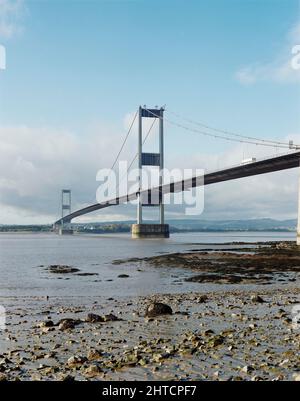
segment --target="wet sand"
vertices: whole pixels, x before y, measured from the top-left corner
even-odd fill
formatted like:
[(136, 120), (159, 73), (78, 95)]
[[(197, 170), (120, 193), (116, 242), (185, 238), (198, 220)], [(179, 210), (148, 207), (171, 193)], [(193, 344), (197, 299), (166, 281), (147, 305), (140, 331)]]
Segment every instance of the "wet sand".
[[(199, 291), (184, 293), (184, 283), (187, 277), (182, 276), (183, 286), (181, 294), (157, 294), (145, 297), (53, 297), (49, 299), (38, 297), (17, 298), (9, 297), (0, 299), (9, 311), (4, 339), (0, 344), (0, 380), (192, 380), (293, 380), (300, 375), (300, 330), (293, 322), (293, 307), (300, 303), (299, 275), (300, 255), (297, 249), (286, 243), (268, 248), (256, 248), (246, 253), (244, 249), (234, 255), (229, 251), (216, 252), (198, 251), (127, 261), (119, 261), (115, 263), (136, 264), (137, 269), (148, 265), (181, 267), (194, 271), (196, 276), (211, 276), (215, 283), (220, 283), (220, 291), (205, 293), (205, 283), (199, 280)], [(145, 317), (146, 307), (154, 301), (164, 303), (172, 307), (173, 315), (164, 315), (151, 318)], [(235, 281), (235, 287), (226, 284), (226, 276), (242, 276), (242, 281)], [(251, 288), (245, 284), (245, 277), (251, 277), (253, 281)], [(221, 273), (224, 279), (220, 281)]]

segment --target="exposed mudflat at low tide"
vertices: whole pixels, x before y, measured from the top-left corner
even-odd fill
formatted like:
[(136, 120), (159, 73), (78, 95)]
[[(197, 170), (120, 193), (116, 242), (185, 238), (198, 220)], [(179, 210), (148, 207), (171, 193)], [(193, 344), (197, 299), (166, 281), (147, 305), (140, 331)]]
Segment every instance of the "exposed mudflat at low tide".
[(184, 279), (187, 282), (210, 283), (225, 284), (272, 284), (278, 282), (296, 282), (300, 275), (300, 250), (290, 242), (280, 243), (271, 243), (253, 247), (245, 247), (246, 243), (240, 244), (241, 248), (239, 249), (230, 248), (217, 251), (209, 248), (189, 251), (182, 253), (175, 253), (143, 258), (135, 258), (127, 260), (115, 260), (114, 263), (118, 265), (129, 263), (134, 263), (141, 267), (150, 266), (154, 266), (158, 268), (179, 268), (198, 273)]
[[(22, 305), (15, 299), (5, 300), (10, 306), (4, 351), (1, 356), (0, 365), (2, 379), (15, 380), (119, 380), (127, 379), (142, 380), (185, 380), (189, 379), (208, 380), (289, 380), (299, 373), (300, 331), (293, 328), (292, 309), (299, 301), (300, 292), (298, 288), (267, 290), (265, 286), (260, 292), (239, 291), (217, 292), (204, 297), (202, 293), (159, 295), (149, 297), (105, 299), (100, 297), (84, 298), (29, 299)], [(145, 316), (146, 307), (153, 301), (163, 302), (172, 308), (173, 313), (150, 318)], [(67, 325), (62, 324), (65, 318), (69, 320)], [(101, 317), (92, 319), (90, 314)], [(105, 314), (114, 318), (104, 319)]]
[[(34, 251), (29, 241), (11, 239), (18, 256), (11, 253), (11, 260), (3, 259), (6, 268), (2, 270), (0, 304), (6, 308), (6, 331), (0, 331), (0, 380), (121, 380), (125, 379), (152, 380), (286, 380), (299, 378), (300, 329), (297, 325), (297, 308), (300, 303), (300, 290), (299, 285), (300, 253), (292, 242), (256, 242), (232, 241), (225, 244), (191, 242), (178, 244), (170, 242), (146, 242), (137, 244), (126, 239), (90, 238), (59, 239), (48, 237), (43, 242), (42, 252)], [(154, 302), (163, 303), (164, 314), (152, 315), (149, 311)], [(7, 270), (10, 265), (14, 272), (22, 272), (20, 281)], [(107, 244), (118, 244), (118, 246), (108, 248)], [(90, 254), (84, 255), (84, 245)], [(34, 239), (34, 247), (40, 239)], [(53, 253), (53, 241), (57, 254)]]

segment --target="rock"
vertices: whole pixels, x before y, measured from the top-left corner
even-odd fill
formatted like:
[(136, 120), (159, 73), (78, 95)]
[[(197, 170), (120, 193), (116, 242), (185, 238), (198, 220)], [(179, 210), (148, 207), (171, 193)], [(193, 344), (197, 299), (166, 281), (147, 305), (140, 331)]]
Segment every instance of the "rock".
[(214, 334), (214, 331), (210, 329), (208, 329), (203, 332), (204, 336), (209, 336)]
[(162, 359), (163, 361), (163, 355), (159, 353), (154, 353), (152, 356), (152, 360), (157, 363), (159, 363)]
[(89, 313), (86, 319), (86, 323), (87, 322), (91, 323), (104, 322), (104, 320), (102, 316), (96, 314), (90, 313)]
[(171, 307), (166, 304), (160, 303), (155, 303), (152, 303), (147, 307), (145, 315), (147, 317), (153, 317), (161, 315), (170, 315), (172, 314), (172, 310)]
[(245, 367), (241, 368), (241, 372), (246, 373), (248, 373), (254, 370), (253, 367), (249, 366), (245, 365), (247, 366), (243, 366)]
[(251, 297), (251, 301), (257, 303), (264, 303), (265, 301), (263, 298), (258, 295), (252, 295)]
[(79, 322), (78, 320), (70, 319), (63, 319), (58, 322), (58, 329), (62, 331), (68, 330), (69, 329), (73, 329)]
[(64, 375), (63, 374), (60, 378), (61, 382), (62, 381), (72, 382), (75, 381), (74, 377), (68, 374)]
[(297, 374), (293, 374), (293, 377), (294, 381), (300, 381), (300, 373), (295, 373)]
[(67, 362), (68, 367), (73, 368), (75, 368), (83, 364), (86, 360), (87, 359), (81, 356), (73, 356), (69, 358)]
[(202, 295), (198, 298), (197, 299), (197, 303), (205, 303), (208, 299), (207, 295)]
[(126, 274), (121, 274), (117, 276), (120, 278), (127, 278), (130, 276)]
[(102, 352), (98, 350), (93, 349), (88, 352), (87, 358), (89, 361), (96, 360), (100, 359), (102, 356)]
[(78, 273), (74, 275), (79, 276), (83, 276), (81, 277), (90, 276), (97, 276), (100, 274), (96, 273), (91, 273), (87, 272), (85, 273)]
[(130, 353), (124, 356), (123, 360), (122, 362), (128, 366), (135, 366), (138, 362), (139, 359), (138, 358), (136, 353), (134, 352), (135, 353)]
[(40, 322), (39, 327), (44, 328), (53, 327), (54, 325), (53, 321), (51, 320), (48, 320)]
[(265, 380), (261, 377), (257, 375), (256, 375), (252, 377), (251, 380), (252, 381), (261, 381)]
[(45, 334), (51, 331), (53, 331), (56, 329), (53, 327), (42, 327), (41, 329), (41, 333), (45, 333)]
[(222, 336), (220, 335), (216, 335), (218, 336), (215, 336), (209, 340), (208, 344), (212, 347), (216, 347), (223, 344), (225, 340), (226, 339)]
[(54, 352), (50, 352), (44, 355), (45, 360), (46, 359), (50, 359), (55, 357), (56, 355), (56, 353)]
[(7, 377), (4, 373), (0, 373), (0, 382), (5, 381), (7, 381)]
[(96, 314), (91, 313), (87, 315), (86, 321), (91, 323), (104, 322), (115, 321), (122, 320), (116, 316), (112, 314), (109, 314), (101, 316)]
[(116, 316), (112, 314), (108, 314), (106, 315), (105, 315), (102, 317), (104, 322), (115, 321), (117, 321), (122, 320)]
[(98, 365), (94, 364), (92, 365), (91, 365), (83, 371), (83, 374), (88, 377), (94, 377), (98, 375), (103, 372), (102, 371), (101, 369)]
[(70, 267), (72, 266), (64, 265), (50, 265), (45, 269), (52, 273), (59, 274), (65, 274), (79, 272), (80, 270), (81, 269)]
[(0, 360), (0, 365), (3, 365), (10, 364), (13, 362), (11, 360), (5, 357)]

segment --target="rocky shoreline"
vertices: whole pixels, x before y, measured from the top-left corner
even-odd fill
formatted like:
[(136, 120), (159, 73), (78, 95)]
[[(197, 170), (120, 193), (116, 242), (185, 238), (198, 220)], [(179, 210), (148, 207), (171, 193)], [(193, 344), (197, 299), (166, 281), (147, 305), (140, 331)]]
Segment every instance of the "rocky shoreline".
[[(201, 293), (168, 295), (129, 299), (90, 300), (83, 303), (73, 300), (31, 300), (32, 304), (27, 307), (15, 304), (5, 333), (8, 349), (0, 354), (0, 380), (121, 380), (125, 379), (148, 380), (192, 380), (290, 380), (299, 376), (300, 331), (293, 326), (292, 309), (299, 302), (300, 294), (299, 288), (288, 289), (266, 290), (255, 293), (246, 291), (218, 293), (206, 295)], [(172, 313), (155, 316), (144, 316), (151, 302), (162, 302), (172, 308)]]
[(185, 279), (185, 281), (204, 283), (231, 284), (271, 284), (277, 282), (296, 282), (300, 276), (300, 252), (295, 244), (288, 242), (270, 242), (272, 243), (258, 245), (245, 247), (246, 243), (240, 243), (240, 248), (229, 248), (216, 251), (215, 248), (197, 249), (183, 253), (176, 253), (139, 259), (135, 258), (127, 260), (115, 260), (114, 264), (133, 263), (142, 266), (148, 265), (160, 268), (163, 267), (182, 268), (197, 272), (197, 275)]
[[(183, 267), (196, 272), (195, 277), (212, 276), (213, 282), (219, 282), (221, 291), (207, 292), (200, 290), (206, 281), (198, 280), (200, 291), (184, 292), (184, 283), (182, 293), (129, 297), (29, 297), (25, 299), (14, 297), (0, 298), (0, 304), (4, 305), (8, 313), (6, 330), (0, 333), (0, 380), (253, 380), (300, 380), (300, 328), (295, 323), (295, 307), (300, 304), (299, 272), (300, 252), (289, 244), (274, 244), (269, 247), (264, 246), (241, 252), (198, 250), (181, 254), (161, 255), (151, 258), (127, 261), (145, 267), (149, 265)], [(243, 276), (242, 280), (235, 281), (236, 287), (222, 285), (227, 276)], [(254, 283), (251, 289), (243, 284), (247, 281), (250, 276)], [(55, 275), (60, 270), (55, 265)]]

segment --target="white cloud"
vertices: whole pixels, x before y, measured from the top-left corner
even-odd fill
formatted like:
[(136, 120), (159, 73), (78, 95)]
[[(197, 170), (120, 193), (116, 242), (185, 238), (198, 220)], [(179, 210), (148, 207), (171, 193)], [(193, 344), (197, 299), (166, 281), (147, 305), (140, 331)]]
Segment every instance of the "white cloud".
[[(54, 129), (42, 127), (14, 126), (0, 127), (0, 224), (52, 223), (60, 214), (60, 192), (62, 188), (72, 188), (73, 210), (95, 203), (96, 191), (99, 185), (96, 181), (97, 169), (110, 167), (120, 147), (121, 142), (120, 138), (124, 138), (133, 114), (129, 113), (124, 119), (124, 128), (119, 128), (103, 123), (98, 123), (86, 129), (84, 135), (61, 129)], [(198, 217), (211, 219), (267, 217), (280, 218), (295, 217), (297, 208), (298, 169), (286, 171), (217, 184), (205, 187), (205, 205), (204, 214)], [(238, 164), (245, 157), (262, 157), (274, 153), (274, 149), (236, 145), (221, 154), (211, 156), (195, 152), (189, 157), (181, 155), (180, 150), (172, 155), (166, 154), (167, 168), (188, 168), (212, 170)], [(122, 205), (84, 216), (76, 220), (83, 222), (128, 219), (135, 219), (136, 211), (134, 206)], [(132, 160), (137, 150), (137, 126), (135, 125), (121, 156), (121, 160)], [(183, 208), (168, 205), (166, 209), (172, 219), (177, 216), (183, 217)], [(292, 135), (281, 139), (286, 142), (291, 139), (300, 144), (300, 135)], [(146, 213), (157, 216), (157, 209)]]
[(292, 28), (288, 34), (281, 52), (275, 59), (265, 63), (261, 63), (257, 62), (241, 68), (236, 72), (235, 76), (238, 81), (245, 85), (250, 85), (260, 81), (271, 81), (281, 83), (300, 83), (300, 70), (294, 69), (292, 65), (292, 60), (293, 56), (292, 51), (293, 47), (300, 44), (300, 22)]
[[(17, 223), (19, 219), (23, 221), (25, 212), (29, 215), (42, 215), (41, 222), (52, 222), (59, 214), (60, 189), (65, 188), (71, 188), (73, 192), (74, 209), (95, 202), (96, 189), (99, 184), (95, 180), (98, 169), (110, 166), (120, 146), (120, 130), (105, 124), (96, 124), (87, 130), (83, 136), (64, 130), (18, 126), (0, 127), (0, 223)], [(124, 149), (123, 157), (128, 160), (133, 153), (133, 147), (129, 140), (128, 147)], [(11, 219), (13, 208), (15, 212), (15, 219)], [(131, 141), (137, 142), (132, 137)], [(6, 213), (9, 207), (10, 213)]]
[(25, 7), (24, 0), (0, 0), (0, 38), (8, 39), (21, 32), (22, 30), (22, 26), (20, 22), (24, 14), (26, 8)]
[[(282, 219), (289, 218), (295, 218), (297, 214), (298, 191), (299, 169), (293, 169), (251, 177), (205, 186), (205, 199), (204, 212), (198, 219), (237, 219), (260, 218), (265, 217)], [(237, 165), (241, 163), (242, 159), (250, 157), (256, 157), (257, 159), (279, 155), (286, 152), (283, 150), (276, 150), (272, 148), (262, 147), (251, 145), (244, 146), (240, 144), (229, 148), (227, 151), (214, 155), (195, 154), (188, 159), (179, 156), (171, 162), (173, 167), (183, 167), (204, 168), (206, 172)], [(294, 139), (294, 143), (300, 143), (300, 135), (295, 134), (281, 139), (282, 141), (287, 143), (290, 139)], [(174, 212), (174, 207), (170, 209)], [(171, 208), (166, 207), (167, 211)]]

